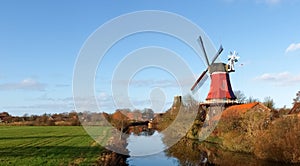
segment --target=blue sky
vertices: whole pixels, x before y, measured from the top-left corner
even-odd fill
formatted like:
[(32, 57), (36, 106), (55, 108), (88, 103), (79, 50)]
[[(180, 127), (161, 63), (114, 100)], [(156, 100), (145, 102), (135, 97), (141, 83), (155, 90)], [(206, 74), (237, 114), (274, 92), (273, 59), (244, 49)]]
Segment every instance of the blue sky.
[[(237, 50), (241, 58), (237, 65), (235, 73), (230, 74), (233, 89), (242, 91), (247, 95), (262, 100), (267, 96), (271, 96), (278, 107), (286, 106), (291, 107), (292, 100), (300, 87), (300, 71), (298, 65), (300, 58), (300, 22), (297, 18), (300, 14), (299, 1), (295, 0), (225, 0), (203, 1), (134, 1), (88, 1), (48, 1), (18, 1), (1, 1), (0, 10), (0, 111), (7, 111), (13, 115), (53, 113), (58, 112), (68, 112), (74, 109), (72, 95), (72, 81), (74, 65), (80, 50), (87, 38), (100, 26), (112, 19), (126, 13), (144, 10), (159, 10), (171, 12), (181, 15), (201, 27), (210, 38), (216, 47), (223, 45), (224, 51), (220, 58), (225, 62), (229, 51)], [(99, 66), (95, 82), (95, 91), (102, 111), (112, 111), (112, 95), (110, 89), (110, 78), (117, 63), (131, 51), (149, 45), (165, 47), (175, 52), (183, 58), (197, 76), (205, 69), (203, 62), (196, 61), (189, 56), (190, 50), (176, 40), (160, 34), (145, 33), (128, 37), (113, 47)], [(174, 84), (174, 79), (167, 72), (153, 68), (149, 68), (138, 72), (132, 80), (129, 89), (129, 97), (138, 108), (149, 107), (149, 100), (151, 94), (147, 93), (155, 88), (154, 84), (158, 84), (161, 89), (157, 94), (164, 92), (166, 98), (167, 108), (175, 95), (181, 94)]]

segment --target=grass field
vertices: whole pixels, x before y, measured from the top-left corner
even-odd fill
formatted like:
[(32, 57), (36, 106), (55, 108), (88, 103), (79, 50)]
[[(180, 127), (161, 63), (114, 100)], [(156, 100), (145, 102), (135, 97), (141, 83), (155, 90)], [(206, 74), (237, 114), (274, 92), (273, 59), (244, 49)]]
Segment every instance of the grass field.
[(0, 126), (0, 165), (93, 165), (99, 157), (101, 153), (104, 149), (94, 142), (94, 141), (85, 131), (81, 126)]

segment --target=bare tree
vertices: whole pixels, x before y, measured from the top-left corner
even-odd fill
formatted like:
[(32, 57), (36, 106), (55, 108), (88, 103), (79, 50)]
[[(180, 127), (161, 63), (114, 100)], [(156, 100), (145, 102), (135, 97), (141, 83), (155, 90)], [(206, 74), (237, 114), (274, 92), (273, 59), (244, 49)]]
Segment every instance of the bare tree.
[(154, 111), (152, 109), (146, 108), (145, 108), (142, 113), (142, 118), (148, 120), (153, 119), (154, 115)]
[(293, 104), (298, 103), (296, 102), (300, 102), (300, 92), (299, 90), (296, 94), (296, 96), (293, 100)]
[(184, 105), (188, 106), (189, 107), (198, 106), (198, 102), (199, 103), (196, 99), (192, 98), (194, 97), (189, 94), (188, 94), (183, 97), (183, 101)]
[(133, 109), (133, 113), (132, 111), (134, 118), (133, 116), (134, 120), (138, 120), (141, 119), (139, 118), (143, 116), (142, 115), (141, 110), (137, 109), (135, 109), (134, 111)]
[(270, 96), (266, 97), (265, 96), (263, 104), (267, 107), (273, 110), (275, 105), (274, 101), (273, 100)]
[(259, 102), (260, 102), (259, 99), (255, 98), (251, 96), (246, 100), (246, 103)]
[(236, 96), (238, 102), (241, 103), (245, 103), (246, 101), (246, 97), (244, 93), (242, 91), (238, 90), (236, 91), (234, 91), (234, 95)]

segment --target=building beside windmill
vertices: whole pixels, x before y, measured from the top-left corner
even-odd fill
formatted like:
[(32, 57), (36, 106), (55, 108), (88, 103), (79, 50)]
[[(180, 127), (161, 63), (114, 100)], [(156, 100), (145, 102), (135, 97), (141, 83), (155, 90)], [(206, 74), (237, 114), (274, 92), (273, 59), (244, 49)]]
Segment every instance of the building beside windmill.
[(222, 115), (222, 117), (226, 118), (229, 117), (236, 116), (240, 116), (248, 112), (265, 112), (269, 115), (267, 116), (271, 116), (271, 109), (270, 109), (263, 104), (259, 102), (252, 102), (254, 103), (250, 103), (244, 104), (231, 106), (225, 109)]

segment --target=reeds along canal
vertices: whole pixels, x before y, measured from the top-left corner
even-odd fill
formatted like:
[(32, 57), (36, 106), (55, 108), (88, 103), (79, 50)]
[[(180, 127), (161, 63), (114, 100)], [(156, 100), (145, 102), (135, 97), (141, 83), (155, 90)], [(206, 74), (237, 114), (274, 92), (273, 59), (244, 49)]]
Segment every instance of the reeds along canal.
[(150, 128), (146, 125), (139, 126), (131, 126), (128, 131), (128, 135), (125, 145), (129, 155), (123, 155), (111, 152), (107, 152), (104, 156), (100, 157), (99, 165), (134, 165), (138, 166), (141, 165), (145, 166), (149, 165), (164, 165), (162, 166), (171, 165), (184, 165), (194, 166), (203, 165), (270, 165), (268, 164), (277, 165), (282, 165), (282, 163), (275, 163), (258, 159), (253, 155), (243, 153), (239, 153), (226, 151), (222, 149), (216, 144), (208, 143), (190, 139), (186, 138), (182, 138), (179, 142), (168, 148), (164, 142), (166, 138), (163, 134), (152, 128)]

